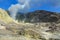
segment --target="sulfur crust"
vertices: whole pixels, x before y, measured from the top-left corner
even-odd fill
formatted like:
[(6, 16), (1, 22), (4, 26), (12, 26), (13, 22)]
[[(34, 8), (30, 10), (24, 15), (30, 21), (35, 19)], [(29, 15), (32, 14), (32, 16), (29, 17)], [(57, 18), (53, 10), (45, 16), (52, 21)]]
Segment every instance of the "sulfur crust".
[(1, 20), (7, 23), (13, 22), (13, 19), (10, 17), (6, 11), (0, 8), (0, 20)]

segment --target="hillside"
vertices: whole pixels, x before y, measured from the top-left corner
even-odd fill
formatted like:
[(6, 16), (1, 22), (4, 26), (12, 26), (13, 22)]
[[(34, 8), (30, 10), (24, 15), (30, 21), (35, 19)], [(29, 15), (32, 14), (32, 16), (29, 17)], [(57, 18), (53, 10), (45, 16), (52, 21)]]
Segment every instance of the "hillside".
[[(26, 14), (24, 14), (18, 13), (16, 18), (17, 18), (18, 21), (22, 21), (21, 22), (17, 22), (11, 18), (8, 14), (8, 12), (4, 11), (6, 10), (0, 9), (0, 40), (60, 40), (60, 20), (59, 22), (60, 18), (60, 14), (59, 14), (52, 12), (41, 10), (43, 11), (40, 10), (32, 12), (30, 12)], [(22, 22), (23, 20), (24, 22), (25, 23)]]
[(17, 13), (16, 18), (18, 21), (22, 21), (30, 23), (34, 23), (43, 22), (58, 22), (60, 19), (60, 14), (55, 12), (53, 12), (42, 10), (37, 10), (35, 11), (22, 14), (21, 13)]

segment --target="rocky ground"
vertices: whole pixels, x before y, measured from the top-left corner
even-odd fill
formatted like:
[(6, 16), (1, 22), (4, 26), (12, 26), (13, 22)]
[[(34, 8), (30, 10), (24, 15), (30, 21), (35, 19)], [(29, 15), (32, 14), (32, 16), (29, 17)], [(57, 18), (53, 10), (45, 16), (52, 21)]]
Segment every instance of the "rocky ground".
[[(17, 40), (17, 39), (20, 40), (60, 40), (60, 26), (59, 28), (60, 25), (59, 24), (51, 23), (53, 24), (49, 23), (40, 23), (39, 25), (37, 24), (32, 24), (26, 23), (16, 24), (12, 23), (14, 24), (10, 23), (12, 24), (1, 25), (1, 28), (3, 26), (5, 28), (0, 29), (0, 37), (1, 39), (0, 40), (4, 40), (2, 39), (8, 40), (6, 39), (11, 40), (13, 40), (13, 39)], [(11, 38), (12, 38), (12, 39), (11, 39)], [(16, 39), (15, 39), (15, 38), (16, 38)]]

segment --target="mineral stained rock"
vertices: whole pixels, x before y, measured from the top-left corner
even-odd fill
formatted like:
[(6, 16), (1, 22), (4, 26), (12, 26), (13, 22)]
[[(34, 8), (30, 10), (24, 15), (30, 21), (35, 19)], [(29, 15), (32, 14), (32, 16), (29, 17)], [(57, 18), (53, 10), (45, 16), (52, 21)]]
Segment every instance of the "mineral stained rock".
[[(56, 13), (51, 13), (52, 12), (44, 11), (42, 10), (42, 11), (40, 11), (39, 10), (34, 12), (32, 12), (33, 14), (27, 14), (26, 18), (27, 17), (27, 19), (30, 18), (30, 20), (29, 20), (30, 22), (29, 23), (23, 23), (23, 22), (21, 22), (19, 23), (13, 20), (8, 14), (8, 13), (5, 11), (6, 10), (0, 9), (0, 40), (60, 40), (60, 23), (59, 20), (60, 20), (59, 16), (60, 16), (60, 14), (56, 14)], [(38, 17), (40, 17), (40, 19)], [(36, 20), (34, 20), (35, 18)], [(39, 20), (37, 20), (38, 18)], [(44, 13), (42, 14), (42, 13)], [(33, 15), (31, 16), (31, 15)], [(46, 13), (46, 14), (45, 13)], [(32, 21), (33, 20), (33, 21)], [(39, 21), (39, 22), (38, 22)]]

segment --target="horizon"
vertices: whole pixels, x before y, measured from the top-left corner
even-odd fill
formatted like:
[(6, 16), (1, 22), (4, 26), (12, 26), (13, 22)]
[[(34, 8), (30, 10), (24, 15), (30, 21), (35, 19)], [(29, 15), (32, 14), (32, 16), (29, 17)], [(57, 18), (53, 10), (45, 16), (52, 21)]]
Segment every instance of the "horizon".
[[(38, 0), (34, 1), (35, 0), (29, 2), (31, 3), (27, 4), (29, 5), (29, 9), (27, 9), (30, 13), (31, 12), (37, 10), (44, 10), (53, 12), (57, 12), (60, 13), (60, 1), (58, 0)], [(5, 9), (3, 10), (8, 10), (9, 8), (10, 7), (12, 6), (10, 5), (14, 5), (18, 4), (18, 0), (6, 0), (4, 1), (5, 0), (0, 0), (0, 8)], [(22, 10), (25, 11), (26, 9)], [(19, 0), (20, 1), (22, 0)], [(24, 1), (25, 0), (23, 0), (23, 1)], [(20, 2), (20, 4), (21, 4), (21, 3)]]

